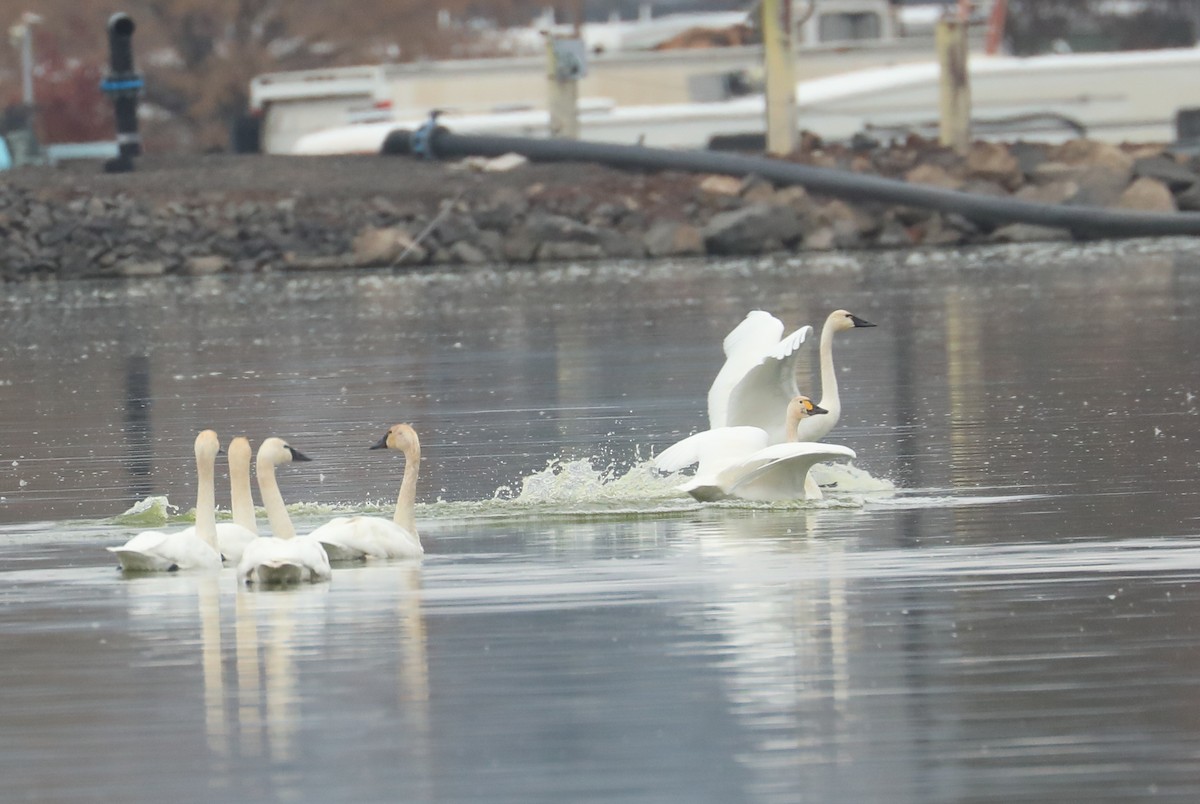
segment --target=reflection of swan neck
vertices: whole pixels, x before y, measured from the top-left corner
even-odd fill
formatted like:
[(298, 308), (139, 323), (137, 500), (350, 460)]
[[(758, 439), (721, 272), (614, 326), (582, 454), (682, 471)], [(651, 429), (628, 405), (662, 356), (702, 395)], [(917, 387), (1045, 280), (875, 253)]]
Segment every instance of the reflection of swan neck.
[(419, 443), (414, 434), (411, 444), (404, 449), (405, 461), (405, 469), (398, 495), (396, 508), (393, 520), (395, 524), (406, 530), (415, 537), (417, 534), (414, 511), (417, 485), (421, 456)]
[(274, 464), (260, 457), (256, 465), (258, 482), (263, 504), (267, 514), (270, 528), (274, 536), (283, 539), (289, 539), (296, 535), (276, 480)]
[(231, 507), (234, 522), (253, 533), (257, 532), (250, 478), (250, 466), (251, 452), (249, 444), (244, 438), (239, 437), (231, 442), (228, 451), (228, 458), (231, 494)]
[(833, 362), (833, 354), (832, 349), (835, 330), (835, 313), (828, 318), (823, 327), (819, 345), (820, 357), (821, 397), (818, 404), (828, 411), (828, 415), (836, 419), (840, 412), (840, 401), (836, 373)]
[(196, 462), (198, 482), (195, 515), (195, 533), (215, 551), (217, 547), (217, 536), (215, 510), (215, 458), (212, 454), (196, 449)]

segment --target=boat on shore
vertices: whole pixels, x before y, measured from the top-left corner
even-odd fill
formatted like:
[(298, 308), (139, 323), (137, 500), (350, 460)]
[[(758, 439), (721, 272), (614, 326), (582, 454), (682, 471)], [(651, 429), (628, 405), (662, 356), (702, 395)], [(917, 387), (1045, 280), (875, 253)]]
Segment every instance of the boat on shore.
[[(1168, 142), (1175, 139), (1178, 113), (1200, 107), (1200, 86), (1193, 78), (1200, 70), (1200, 47), (1111, 53), (1055, 54), (1029, 57), (973, 56), (969, 64), (974, 136), (985, 139), (1059, 142), (1083, 136), (1109, 142)], [(925, 62), (864, 69), (800, 82), (797, 86), (798, 127), (831, 141), (847, 140), (859, 134), (885, 140), (913, 133), (936, 134), (939, 88), (937, 63)], [(765, 131), (765, 100), (760, 94), (713, 102), (625, 105), (599, 100), (580, 103), (580, 138), (590, 141), (683, 148), (708, 148), (726, 145), (751, 146)], [(391, 130), (419, 128), (425, 117), (348, 124), (296, 138), (291, 154), (377, 153)], [(549, 137), (549, 113), (541, 109), (522, 109), (487, 113), (444, 113), (439, 122), (457, 133)]]

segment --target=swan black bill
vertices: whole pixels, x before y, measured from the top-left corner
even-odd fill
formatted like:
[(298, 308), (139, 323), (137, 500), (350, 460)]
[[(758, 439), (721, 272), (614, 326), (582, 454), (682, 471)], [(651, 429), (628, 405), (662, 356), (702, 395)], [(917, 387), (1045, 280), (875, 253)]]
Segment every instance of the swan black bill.
[(809, 415), (828, 414), (829, 411), (819, 406), (814, 403), (812, 403), (810, 408), (807, 411)]
[(855, 327), (873, 327), (878, 326), (873, 323), (867, 321), (851, 313), (850, 318)]
[(370, 450), (383, 449), (387, 448), (387, 443), (388, 433), (385, 433), (383, 437), (373, 444), (368, 448)]
[(289, 446), (286, 446), (292, 457), (292, 461), (299, 462), (311, 462), (312, 459), (295, 449)]

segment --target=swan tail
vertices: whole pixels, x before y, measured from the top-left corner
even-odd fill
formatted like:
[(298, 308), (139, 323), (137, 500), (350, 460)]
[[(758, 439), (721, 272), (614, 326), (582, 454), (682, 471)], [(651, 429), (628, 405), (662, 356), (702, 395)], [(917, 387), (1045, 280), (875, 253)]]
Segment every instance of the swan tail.
[(308, 568), (297, 562), (279, 560), (266, 562), (257, 565), (246, 577), (247, 584), (257, 582), (265, 586), (276, 586), (297, 584), (308, 579), (310, 575)]
[(125, 572), (154, 572), (171, 571), (178, 568), (173, 562), (157, 555), (145, 553), (135, 550), (130, 550), (120, 547), (109, 547), (105, 548), (117, 556), (121, 570)]

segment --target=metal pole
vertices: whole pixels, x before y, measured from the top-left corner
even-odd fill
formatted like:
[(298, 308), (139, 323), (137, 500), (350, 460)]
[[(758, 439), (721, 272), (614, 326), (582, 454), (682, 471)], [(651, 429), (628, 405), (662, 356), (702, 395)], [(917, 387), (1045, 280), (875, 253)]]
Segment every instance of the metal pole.
[(123, 12), (112, 14), (107, 24), (110, 52), (110, 71), (101, 84), (101, 89), (112, 98), (116, 123), (116, 139), (120, 156), (104, 165), (107, 172), (125, 172), (133, 169), (132, 157), (141, 154), (141, 142), (138, 127), (137, 106), (143, 83), (142, 77), (135, 72), (132, 47), (132, 36), (136, 28), (133, 19)]
[(764, 55), (767, 143), (767, 152), (779, 155), (791, 153), (798, 146), (798, 132), (791, 0), (762, 0), (760, 7)]

